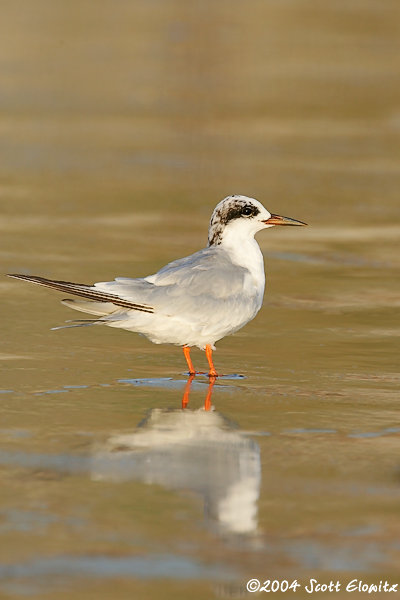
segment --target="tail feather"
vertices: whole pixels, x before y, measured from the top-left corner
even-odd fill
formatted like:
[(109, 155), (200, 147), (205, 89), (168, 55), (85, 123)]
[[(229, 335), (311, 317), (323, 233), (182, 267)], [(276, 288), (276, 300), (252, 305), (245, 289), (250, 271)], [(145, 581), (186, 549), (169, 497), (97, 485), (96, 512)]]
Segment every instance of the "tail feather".
[(133, 302), (123, 299), (118, 296), (99, 291), (93, 287), (85, 284), (80, 284), (69, 282), (54, 280), (50, 280), (42, 277), (16, 274), (10, 274), (7, 276), (17, 279), (33, 283), (61, 291), (69, 293), (98, 302), (111, 303), (117, 307), (121, 307), (142, 312), (153, 313), (154, 309), (147, 305)]
[(120, 310), (121, 308), (110, 302), (100, 302), (80, 300), (68, 299), (62, 299), (61, 303), (75, 310), (94, 315), (99, 316), (104, 316)]
[[(55, 327), (51, 328), (52, 331), (57, 330), (69, 328), (81, 327), (95, 325), (100, 325), (105, 324), (105, 322), (100, 320), (89, 320), (85, 322), (76, 322), (72, 325), (68, 325)], [(69, 322), (71, 321), (66, 321)]]

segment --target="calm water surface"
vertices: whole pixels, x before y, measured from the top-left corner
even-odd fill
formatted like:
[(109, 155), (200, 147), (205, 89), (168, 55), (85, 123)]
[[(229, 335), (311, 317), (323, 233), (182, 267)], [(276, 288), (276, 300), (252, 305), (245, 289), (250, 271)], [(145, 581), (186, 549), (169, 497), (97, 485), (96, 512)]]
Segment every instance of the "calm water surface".
[[(229, 2), (86, 2), (74, 4), (23, 1), (6, 6), (1, 20), (0, 177), (0, 257), (2, 273), (20, 272), (89, 283), (121, 276), (142, 276), (205, 246), (209, 216), (215, 204), (230, 192), (254, 195), (275, 212), (308, 222), (309, 228), (275, 228), (257, 236), (264, 254), (267, 281), (264, 305), (256, 319), (240, 332), (219, 342), (214, 362), (224, 376), (210, 389), (207, 377), (198, 375), (189, 389), (184, 358), (180, 348), (154, 345), (133, 333), (101, 328), (49, 331), (75, 315), (59, 304), (60, 294), (3, 277), (0, 283), (2, 315), (0, 405), (0, 598), (61, 599), (245, 598), (248, 579), (299, 581), (298, 598), (309, 597), (304, 588), (310, 578), (342, 582), (342, 591), (353, 578), (369, 583), (398, 582), (400, 551), (399, 279), (400, 187), (399, 5), (394, 2), (333, 1), (319, 7), (308, 0)], [(193, 361), (200, 370), (207, 366), (204, 354), (194, 349)]]

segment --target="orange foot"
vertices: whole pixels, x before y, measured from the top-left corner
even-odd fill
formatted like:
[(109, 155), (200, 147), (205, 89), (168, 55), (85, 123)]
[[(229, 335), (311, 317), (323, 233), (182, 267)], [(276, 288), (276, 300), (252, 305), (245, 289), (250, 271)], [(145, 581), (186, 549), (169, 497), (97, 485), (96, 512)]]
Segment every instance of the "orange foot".
[(212, 350), (211, 345), (207, 344), (205, 349), (206, 355), (210, 369), (208, 375), (211, 379), (212, 378), (218, 377), (218, 374), (215, 369), (212, 358)]
[(188, 346), (183, 346), (183, 350), (184, 354), (189, 370), (189, 375), (192, 376), (196, 375), (197, 373), (191, 360), (190, 353), (190, 347)]
[[(209, 365), (209, 370), (208, 377), (218, 377), (218, 374), (215, 369), (212, 358), (212, 350), (211, 345), (206, 345), (205, 351), (206, 355)], [(183, 351), (189, 370), (189, 375), (203, 374), (205, 373), (196, 371), (190, 357), (190, 346), (183, 346)]]

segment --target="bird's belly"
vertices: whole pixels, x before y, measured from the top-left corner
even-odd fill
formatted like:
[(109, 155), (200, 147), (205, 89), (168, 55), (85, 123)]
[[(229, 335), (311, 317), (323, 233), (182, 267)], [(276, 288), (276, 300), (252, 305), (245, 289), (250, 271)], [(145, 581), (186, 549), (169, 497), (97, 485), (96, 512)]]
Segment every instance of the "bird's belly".
[(251, 320), (257, 313), (260, 307), (260, 301), (254, 297), (242, 297), (224, 302), (220, 301), (213, 306), (211, 310), (205, 310), (201, 306), (190, 314), (181, 313), (168, 315), (156, 313), (152, 314), (129, 311), (124, 318), (107, 322), (109, 326), (139, 333), (147, 337), (151, 342), (159, 344), (165, 343), (181, 345), (197, 346), (204, 349), (207, 344), (212, 345), (220, 339), (237, 331)]

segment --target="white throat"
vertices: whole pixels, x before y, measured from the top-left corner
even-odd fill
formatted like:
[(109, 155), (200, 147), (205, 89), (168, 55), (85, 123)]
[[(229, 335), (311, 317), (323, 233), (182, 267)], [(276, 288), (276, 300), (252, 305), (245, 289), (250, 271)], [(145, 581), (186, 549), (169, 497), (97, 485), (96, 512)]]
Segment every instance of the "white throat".
[(259, 293), (263, 294), (265, 285), (265, 279), (263, 255), (258, 244), (253, 235), (249, 235), (247, 231), (240, 231), (241, 228), (231, 226), (224, 231), (220, 245), (224, 250), (228, 252), (233, 263), (249, 270), (252, 278), (252, 283), (257, 289)]

